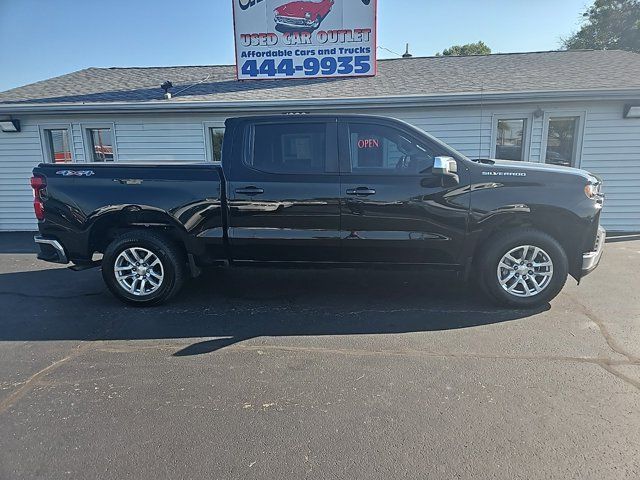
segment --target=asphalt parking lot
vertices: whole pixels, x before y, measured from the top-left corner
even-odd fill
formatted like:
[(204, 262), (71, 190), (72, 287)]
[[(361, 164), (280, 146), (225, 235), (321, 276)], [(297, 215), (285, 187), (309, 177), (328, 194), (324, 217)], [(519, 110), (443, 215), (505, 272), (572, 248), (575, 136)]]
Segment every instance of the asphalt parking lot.
[(123, 306), (104, 289), (99, 270), (75, 272), (35, 260), (29, 236), (19, 234), (0, 235), (0, 479), (44, 478), (49, 479), (206, 479), (265, 478), (271, 479), (510, 478), (640, 478), (640, 238), (618, 239), (608, 244), (601, 267), (578, 287), (573, 280), (551, 305), (536, 311), (502, 310), (492, 307), (467, 286), (450, 279), (435, 279), (420, 273), (307, 270), (219, 270), (192, 281), (171, 305), (143, 310)]

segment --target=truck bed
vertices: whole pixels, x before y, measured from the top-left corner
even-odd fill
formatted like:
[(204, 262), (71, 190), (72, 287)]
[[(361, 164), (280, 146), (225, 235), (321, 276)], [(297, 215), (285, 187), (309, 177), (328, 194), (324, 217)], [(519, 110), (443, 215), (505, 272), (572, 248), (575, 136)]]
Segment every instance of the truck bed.
[(154, 163), (120, 164), (75, 163), (71, 164), (41, 164), (34, 169), (34, 176), (44, 178), (46, 185), (44, 204), (47, 218), (41, 223), (40, 231), (59, 239), (66, 249), (69, 260), (78, 263), (90, 261), (88, 244), (96, 244), (99, 252), (101, 246), (100, 237), (108, 238), (111, 231), (125, 225), (165, 228), (175, 231), (194, 253), (203, 254), (207, 243), (212, 247), (214, 255), (224, 256), (223, 212), (224, 192), (223, 172), (219, 165), (208, 163)]

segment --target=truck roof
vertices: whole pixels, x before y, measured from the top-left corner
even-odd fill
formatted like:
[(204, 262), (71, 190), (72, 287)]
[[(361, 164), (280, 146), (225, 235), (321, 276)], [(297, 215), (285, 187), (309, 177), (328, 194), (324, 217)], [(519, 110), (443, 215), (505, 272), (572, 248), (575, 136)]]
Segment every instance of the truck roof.
[(340, 119), (348, 119), (352, 118), (361, 119), (384, 120), (402, 121), (393, 117), (379, 115), (361, 114), (323, 114), (300, 112), (291, 112), (287, 113), (268, 115), (252, 115), (233, 117), (228, 118), (228, 120), (238, 121), (255, 120), (267, 121), (276, 120), (302, 118), (306, 119), (310, 118), (317, 119), (331, 119), (335, 118)]

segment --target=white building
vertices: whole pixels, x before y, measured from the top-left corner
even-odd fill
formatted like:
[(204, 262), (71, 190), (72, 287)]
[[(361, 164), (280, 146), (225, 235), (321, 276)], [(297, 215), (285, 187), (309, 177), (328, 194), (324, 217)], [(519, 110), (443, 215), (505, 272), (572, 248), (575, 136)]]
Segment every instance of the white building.
[[(227, 117), (247, 114), (288, 112), (354, 112), (378, 114), (401, 118), (432, 133), (471, 158), (492, 157), (565, 164), (584, 168), (604, 178), (607, 198), (602, 224), (611, 231), (640, 231), (640, 111), (640, 76), (640, 54), (617, 51), (571, 51), (463, 57), (410, 58), (380, 61), (377, 77), (334, 79), (235, 81), (235, 66), (212, 66), (145, 68), (91, 68), (0, 93), (0, 123), (6, 131), (16, 124), (19, 132), (0, 131), (0, 231), (36, 229), (28, 181), (33, 167), (41, 162), (107, 162), (215, 161), (219, 151), (219, 135)], [(173, 98), (166, 100), (160, 85), (171, 80)]]

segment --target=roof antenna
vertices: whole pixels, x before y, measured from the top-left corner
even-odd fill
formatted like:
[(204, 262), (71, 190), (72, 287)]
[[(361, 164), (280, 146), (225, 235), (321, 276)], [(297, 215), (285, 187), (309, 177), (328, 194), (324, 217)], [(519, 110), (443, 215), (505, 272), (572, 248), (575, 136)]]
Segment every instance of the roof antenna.
[(169, 91), (169, 89), (173, 88), (172, 82), (171, 82), (167, 80), (159, 87), (164, 90), (164, 97), (167, 101), (168, 100), (172, 98), (172, 94)]
[(406, 50), (404, 54), (403, 53), (402, 58), (411, 58), (413, 56), (409, 51), (409, 45), (407, 42), (406, 46)]

